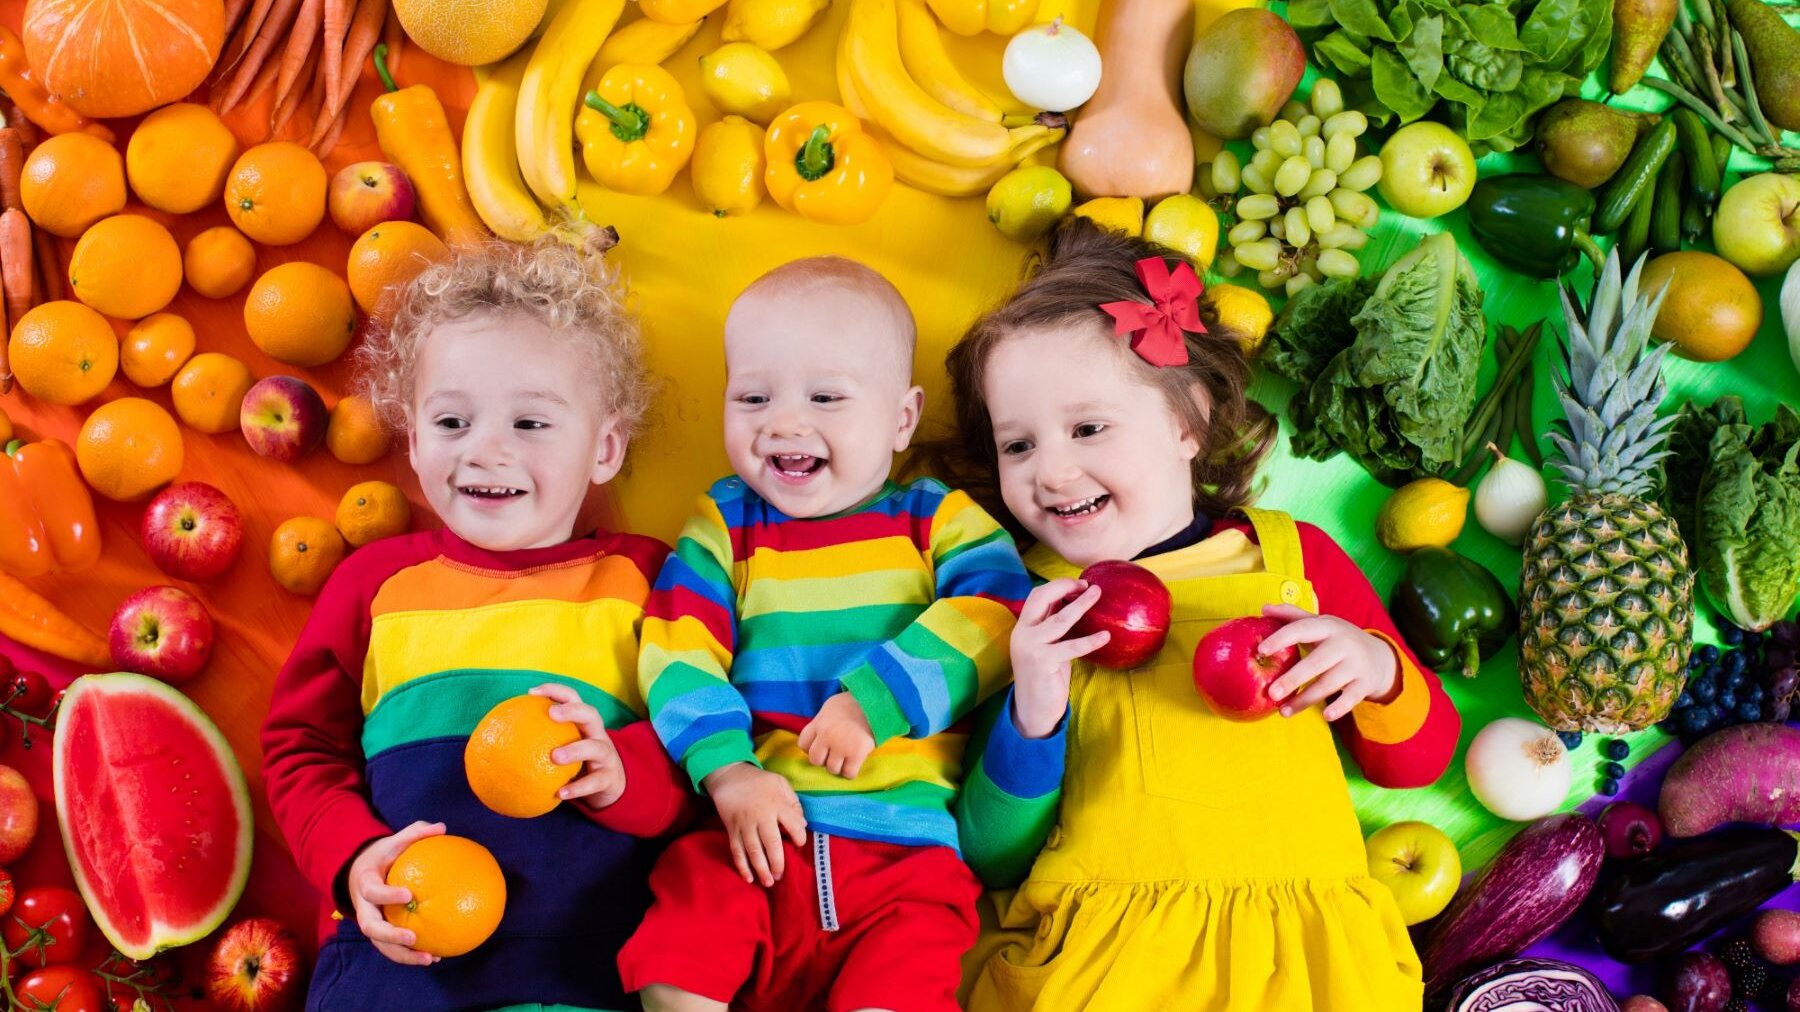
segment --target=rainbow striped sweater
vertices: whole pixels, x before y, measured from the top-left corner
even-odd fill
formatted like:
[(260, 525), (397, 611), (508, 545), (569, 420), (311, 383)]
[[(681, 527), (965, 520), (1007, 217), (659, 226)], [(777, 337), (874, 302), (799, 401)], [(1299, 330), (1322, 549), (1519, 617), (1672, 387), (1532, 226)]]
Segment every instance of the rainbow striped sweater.
[[(1011, 538), (969, 497), (930, 479), (887, 485), (868, 503), (843, 513), (808, 520), (787, 517), (734, 477), (720, 480), (702, 497), (647, 601), (638, 671), (654, 730), (697, 788), (705, 776), (729, 762), (748, 761), (783, 775), (794, 785), (811, 828), (848, 837), (912, 845), (957, 846), (957, 828), (949, 809), (961, 777), (969, 711), (1006, 682), (1010, 633), (1030, 582)], [(853, 782), (808, 763), (797, 736), (828, 698), (849, 691), (868, 717), (877, 745)]]

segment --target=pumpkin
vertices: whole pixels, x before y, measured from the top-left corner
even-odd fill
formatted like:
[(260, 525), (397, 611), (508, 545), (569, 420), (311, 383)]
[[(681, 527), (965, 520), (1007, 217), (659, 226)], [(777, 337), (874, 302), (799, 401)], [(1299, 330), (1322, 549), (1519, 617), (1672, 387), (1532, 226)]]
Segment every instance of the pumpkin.
[(1061, 150), (1060, 167), (1081, 199), (1110, 196), (1152, 199), (1190, 190), (1195, 166), (1193, 141), (1182, 106), (1181, 73), (1189, 48), (1194, 9), (1192, 0), (1106, 0), (1099, 15), (1096, 41), (1104, 70), (1098, 90), (1075, 114), (1073, 126)]
[(219, 56), (225, 33), (223, 0), (28, 0), (21, 30), (28, 62), (42, 85), (84, 116), (106, 118), (136, 115), (185, 97), (204, 81)]

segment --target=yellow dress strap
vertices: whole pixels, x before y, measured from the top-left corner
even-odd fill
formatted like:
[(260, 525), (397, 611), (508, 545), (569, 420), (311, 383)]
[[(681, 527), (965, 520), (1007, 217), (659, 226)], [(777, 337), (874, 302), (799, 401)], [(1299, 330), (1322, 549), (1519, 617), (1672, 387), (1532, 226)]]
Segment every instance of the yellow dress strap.
[(1265, 571), (1305, 579), (1305, 569), (1296, 522), (1285, 512), (1248, 507), (1240, 509), (1254, 529), (1263, 557)]

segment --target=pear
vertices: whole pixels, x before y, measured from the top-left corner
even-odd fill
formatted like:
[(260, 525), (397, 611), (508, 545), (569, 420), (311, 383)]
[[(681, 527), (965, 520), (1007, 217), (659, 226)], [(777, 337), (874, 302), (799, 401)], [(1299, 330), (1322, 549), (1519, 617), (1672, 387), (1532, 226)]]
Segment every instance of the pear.
[(1199, 33), (1184, 68), (1184, 87), (1190, 121), (1220, 140), (1249, 137), (1254, 130), (1271, 122), (1299, 84), (1306, 69), (1305, 49), (1293, 28), (1277, 14), (1259, 8), (1245, 7), (1228, 11)]
[(1766, 120), (1784, 130), (1800, 130), (1800, 33), (1784, 21), (1780, 14), (1759, 0), (1726, 0), (1729, 22), (1742, 36), (1755, 80), (1757, 95)]
[(1539, 120), (1536, 134), (1543, 163), (1548, 173), (1588, 189), (1595, 189), (1608, 181), (1628, 157), (1646, 121), (1645, 116), (1620, 110), (1595, 102), (1570, 97), (1561, 101), (1546, 111)]
[(1645, 73), (1674, 22), (1680, 0), (1615, 0), (1611, 71), (1609, 87), (1614, 94), (1623, 94), (1636, 85)]

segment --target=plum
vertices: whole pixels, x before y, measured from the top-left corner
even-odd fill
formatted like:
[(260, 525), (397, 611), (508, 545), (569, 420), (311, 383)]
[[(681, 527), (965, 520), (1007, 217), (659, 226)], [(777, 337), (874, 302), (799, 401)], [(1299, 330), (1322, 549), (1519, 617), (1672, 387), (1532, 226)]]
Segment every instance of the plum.
[(1722, 1012), (1731, 996), (1731, 986), (1728, 970), (1719, 958), (1709, 953), (1691, 951), (1679, 954), (1671, 963), (1665, 987), (1666, 1003), (1671, 1012)]
[(1757, 954), (1772, 964), (1784, 966), (1800, 963), (1800, 912), (1772, 909), (1760, 913), (1752, 927), (1752, 939)]

